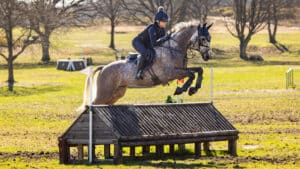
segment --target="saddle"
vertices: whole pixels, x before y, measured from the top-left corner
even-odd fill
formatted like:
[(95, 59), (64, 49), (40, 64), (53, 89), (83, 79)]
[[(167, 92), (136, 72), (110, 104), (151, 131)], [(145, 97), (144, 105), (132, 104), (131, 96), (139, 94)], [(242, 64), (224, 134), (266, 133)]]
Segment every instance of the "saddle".
[[(146, 56), (146, 61), (144, 70), (150, 69), (148, 68), (151, 67), (154, 62), (156, 55), (154, 50), (148, 50), (146, 55), (145, 58)], [(139, 53), (129, 53), (127, 57), (127, 62), (129, 62), (133, 63), (137, 65), (141, 56)]]
[[(153, 64), (156, 56), (154, 50), (148, 50), (147, 53), (145, 66), (144, 71), (148, 71), (151, 76), (151, 78), (155, 85), (156, 84), (160, 84), (161, 82), (161, 81), (157, 76), (153, 70), (152, 67)], [(136, 53), (129, 53), (126, 60), (127, 62), (132, 63), (136, 65), (137, 65), (141, 56), (140, 54)]]
[(136, 53), (129, 53), (126, 60), (127, 62), (136, 64), (137, 66), (138, 60), (138, 56), (140, 56), (140, 54)]

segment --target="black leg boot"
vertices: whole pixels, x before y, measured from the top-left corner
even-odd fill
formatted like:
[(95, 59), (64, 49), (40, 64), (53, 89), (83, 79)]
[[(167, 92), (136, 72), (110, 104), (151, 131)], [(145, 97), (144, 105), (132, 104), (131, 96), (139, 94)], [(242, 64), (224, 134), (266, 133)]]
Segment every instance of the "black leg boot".
[(141, 57), (138, 63), (138, 70), (136, 75), (136, 79), (138, 80), (142, 80), (143, 78), (143, 71), (145, 64), (146, 59), (145, 56), (141, 56)]

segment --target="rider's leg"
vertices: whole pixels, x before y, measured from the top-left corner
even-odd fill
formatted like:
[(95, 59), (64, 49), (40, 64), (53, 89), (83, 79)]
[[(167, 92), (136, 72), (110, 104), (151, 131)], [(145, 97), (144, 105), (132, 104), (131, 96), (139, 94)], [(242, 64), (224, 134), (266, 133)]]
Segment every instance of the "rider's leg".
[(136, 75), (136, 79), (143, 79), (143, 72), (145, 65), (146, 61), (146, 57), (142, 55), (141, 56), (141, 57), (138, 63), (138, 70)]
[(141, 55), (140, 59), (138, 63), (138, 67), (136, 77), (136, 79), (143, 79), (143, 70), (145, 66), (146, 60), (146, 56), (147, 50), (143, 43), (137, 38), (136, 37), (133, 41), (133, 46)]

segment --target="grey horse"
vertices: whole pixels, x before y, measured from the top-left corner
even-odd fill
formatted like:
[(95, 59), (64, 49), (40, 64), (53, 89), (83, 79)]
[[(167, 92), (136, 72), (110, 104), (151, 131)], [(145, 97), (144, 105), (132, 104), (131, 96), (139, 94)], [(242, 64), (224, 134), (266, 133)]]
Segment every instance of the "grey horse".
[[(177, 95), (182, 93), (188, 90), (189, 95), (196, 93), (201, 86), (203, 70), (201, 67), (195, 68), (187, 68), (187, 51), (191, 48), (199, 51), (204, 61), (206, 61), (211, 58), (210, 45), (210, 36), (208, 31), (211, 25), (208, 26), (193, 22), (184, 22), (176, 25), (169, 41), (165, 42), (162, 46), (155, 48), (156, 56), (152, 65), (145, 69), (144, 78), (143, 80), (136, 80), (135, 75), (137, 70), (137, 66), (134, 62), (130, 62), (125, 60), (117, 61), (111, 63), (103, 67), (99, 67), (89, 76), (93, 76), (94, 85), (89, 84), (89, 77), (87, 78), (84, 91), (84, 96), (83, 107), (88, 105), (90, 87), (92, 86), (94, 91), (92, 100), (94, 105), (98, 105), (102, 104), (107, 105), (112, 105), (125, 94), (127, 88), (139, 88), (152, 87), (158, 85), (164, 85), (173, 80), (188, 77), (189, 78), (182, 87), (177, 87), (177, 88), (174, 94)], [(197, 81), (195, 87), (190, 86), (195, 78), (195, 73), (198, 73)]]

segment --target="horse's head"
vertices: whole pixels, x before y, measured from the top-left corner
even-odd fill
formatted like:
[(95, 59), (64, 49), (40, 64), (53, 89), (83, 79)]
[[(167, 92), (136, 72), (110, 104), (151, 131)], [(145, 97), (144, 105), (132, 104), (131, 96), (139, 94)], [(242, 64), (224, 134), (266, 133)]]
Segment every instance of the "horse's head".
[(191, 45), (192, 49), (198, 50), (200, 53), (203, 59), (203, 60), (208, 61), (211, 57), (210, 47), (211, 37), (209, 31), (210, 27), (211, 29), (212, 24), (211, 24), (208, 26), (206, 26), (206, 23), (201, 26), (201, 24), (198, 25), (197, 30), (197, 31), (192, 38), (191, 41), (192, 44)]

